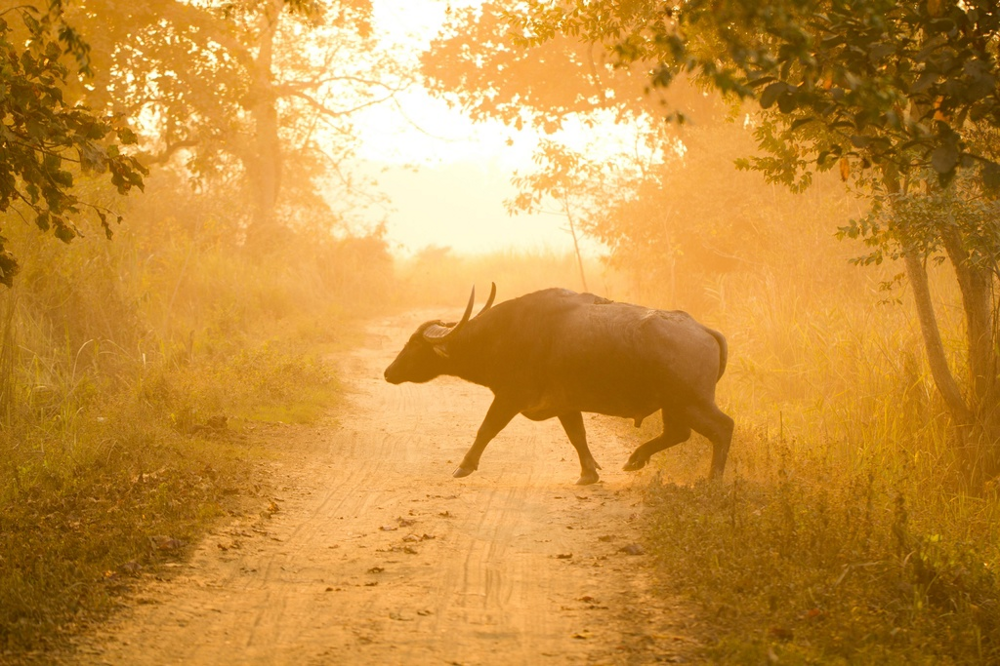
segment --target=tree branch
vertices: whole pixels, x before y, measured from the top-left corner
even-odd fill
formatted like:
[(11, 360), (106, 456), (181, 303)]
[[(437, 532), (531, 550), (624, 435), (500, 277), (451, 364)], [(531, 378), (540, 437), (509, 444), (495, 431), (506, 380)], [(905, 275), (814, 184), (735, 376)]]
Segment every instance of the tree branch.
[(318, 78), (310, 80), (291, 81), (273, 85), (273, 89), (277, 96), (293, 95), (305, 90), (315, 89), (323, 85), (334, 82), (345, 81), (362, 84), (369, 87), (379, 87), (394, 93), (400, 92), (406, 87), (400, 88), (396, 88), (384, 82), (351, 75), (338, 75), (322, 78)]
[(323, 115), (331, 118), (335, 118), (350, 115), (362, 109), (385, 102), (393, 98), (396, 93), (392, 93), (384, 97), (373, 99), (348, 109), (340, 110), (331, 109), (311, 96), (303, 92), (291, 92), (290, 96), (300, 98), (304, 100)]
[(185, 148), (192, 148), (199, 145), (200, 141), (196, 139), (186, 139), (170, 144), (161, 152), (157, 154), (147, 154), (142, 161), (147, 165), (162, 164), (166, 162), (178, 151)]

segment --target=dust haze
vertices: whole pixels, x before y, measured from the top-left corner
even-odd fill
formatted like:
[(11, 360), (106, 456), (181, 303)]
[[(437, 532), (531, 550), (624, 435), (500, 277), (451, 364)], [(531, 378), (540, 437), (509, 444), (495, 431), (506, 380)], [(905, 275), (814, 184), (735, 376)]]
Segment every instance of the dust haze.
[[(997, 405), (997, 236), (996, 9), (987, 3), (902, 3), (878, 21), (791, 7), (782, 26), (732, 0), (712, 16), (604, 3), (485, 3), (173, 0), (124, 10), (112, 0), (0, 2), (0, 183), (0, 661), (18, 664), (534, 664), (995, 662), (1000, 656), (1000, 412)], [(489, 427), (492, 390), (447, 374), (427, 383), (387, 383), (385, 371), (412, 337), (447, 359), (441, 339), (482, 307), (495, 283), (495, 304), (554, 287), (647, 309), (643, 320), (693, 318), (725, 339), (713, 404), (735, 422), (725, 472), (707, 480), (714, 444), (699, 433), (638, 463), (629, 456), (644, 442), (689, 428), (653, 413), (583, 414), (592, 466), (556, 419), (515, 417), (478, 457), (467, 452)], [(950, 20), (948, 53), (973, 59), (949, 69), (913, 45)], [(567, 339), (544, 339), (546, 350), (569, 348)], [(834, 40), (809, 33), (820, 19)], [(678, 397), (692, 384), (677, 370)], [(874, 21), (887, 32), (865, 42)]]

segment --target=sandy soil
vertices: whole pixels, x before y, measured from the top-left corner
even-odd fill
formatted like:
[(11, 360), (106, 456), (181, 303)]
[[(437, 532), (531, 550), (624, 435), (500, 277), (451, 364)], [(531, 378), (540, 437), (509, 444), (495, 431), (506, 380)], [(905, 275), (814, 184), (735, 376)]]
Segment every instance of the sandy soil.
[(350, 395), (334, 421), (312, 429), (281, 428), (272, 445), (287, 451), (274, 466), (275, 494), (263, 516), (235, 521), (207, 537), (170, 580), (147, 582), (104, 631), (77, 647), (72, 663), (117, 665), (318, 664), (454, 664), (639, 664), (684, 661), (694, 646), (684, 612), (650, 593), (651, 571), (640, 544), (641, 489), (646, 473), (618, 472), (630, 452), (602, 418), (585, 416), (592, 450), (603, 467), (601, 484), (574, 486), (579, 470), (576, 455), (556, 420), (538, 424), (518, 417), (487, 449), (478, 472), (460, 481), (449, 476), (470, 443), (492, 396), (486, 389), (449, 378), (422, 385), (389, 386), (381, 373), (422, 318), (418, 312), (372, 323), (365, 344), (336, 360)]

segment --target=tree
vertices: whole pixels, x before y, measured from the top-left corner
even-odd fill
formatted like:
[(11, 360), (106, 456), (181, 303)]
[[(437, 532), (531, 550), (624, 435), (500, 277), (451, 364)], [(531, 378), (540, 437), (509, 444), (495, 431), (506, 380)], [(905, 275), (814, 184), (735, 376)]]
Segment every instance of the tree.
[[(628, 72), (645, 71), (650, 88), (667, 92), (678, 76), (690, 77), (734, 97), (759, 103), (754, 134), (764, 154), (740, 162), (797, 191), (809, 186), (816, 171), (834, 169), (872, 199), (873, 213), (842, 228), (843, 235), (865, 239), (873, 250), (862, 262), (880, 262), (885, 256), (902, 258), (911, 284), (933, 377), (956, 423), (977, 426), (996, 464), (1000, 414), (998, 403), (996, 313), (993, 296), (1000, 244), (995, 230), (1000, 172), (995, 139), (1000, 128), (1000, 68), (997, 63), (1000, 10), (992, 0), (931, 0), (899, 2), (888, 0), (694, 0), (680, 4), (528, 0), (497, 11), (508, 45), (517, 44), (522, 53), (573, 38), (581, 49), (606, 53), (606, 61)], [(969, 382), (958, 382), (948, 364), (930, 297), (925, 263), (930, 259), (950, 262), (955, 269), (965, 312)], [(683, 118), (675, 107), (669, 116)]]
[[(678, 68), (694, 69), (716, 86), (756, 100), (767, 113), (756, 135), (769, 156), (744, 163), (792, 187), (808, 185), (812, 170), (839, 167), (841, 174), (872, 194), (874, 214), (841, 230), (846, 236), (867, 238), (875, 252), (863, 260), (878, 262), (887, 254), (904, 259), (934, 380), (957, 423), (982, 425), (991, 443), (998, 428), (996, 345), (991, 297), (999, 248), (995, 234), (981, 232), (996, 223), (995, 206), (1000, 170), (991, 143), (979, 137), (1000, 127), (1000, 71), (997, 60), (1000, 11), (993, 2), (954, 3), (934, 0), (927, 2), (785, 2), (764, 7), (748, 2), (725, 2), (722, 9), (698, 2), (673, 15), (674, 25), (653, 38), (669, 46), (669, 52), (653, 49), (662, 80)], [(925, 263), (934, 254), (951, 263), (957, 274), (965, 314), (969, 379), (963, 392), (947, 362), (930, 296)], [(623, 43), (646, 44), (635, 32)], [(699, 44), (685, 35), (710, 35)], [(978, 216), (969, 212), (978, 200)]]
[[(516, 174), (512, 182), (521, 192), (507, 207), (511, 212), (538, 211), (546, 201), (554, 201), (570, 223), (570, 234), (581, 232), (601, 240), (610, 253), (608, 260), (638, 273), (653, 274), (675, 294), (672, 266), (681, 255), (678, 239), (670, 227), (685, 227), (685, 237), (711, 223), (704, 217), (681, 219), (677, 193), (665, 191), (660, 185), (670, 178), (664, 170), (686, 168), (686, 161), (679, 159), (683, 145), (677, 127), (660, 122), (666, 99), (650, 87), (645, 69), (616, 67), (610, 51), (567, 34), (551, 34), (547, 40), (526, 42), (523, 19), (500, 3), (488, 3), (455, 15), (455, 22), (423, 57), (424, 71), (432, 90), (462, 108), (474, 119), (498, 119), (518, 129), (528, 126), (545, 135), (534, 157), (536, 171)], [(725, 126), (726, 109), (715, 96), (709, 96), (690, 81), (678, 80), (671, 91), (671, 100), (683, 100), (685, 110), (699, 117), (701, 131)], [(631, 136), (613, 154), (602, 134), (610, 123), (629, 128), (616, 134)], [(579, 147), (580, 129), (593, 131), (595, 142), (603, 144), (597, 152)], [(637, 199), (640, 191), (647, 202), (653, 195), (648, 211), (654, 219), (633, 215), (644, 204)], [(570, 127), (577, 138), (567, 145), (563, 130)], [(701, 248), (687, 247), (689, 258)], [(689, 127), (683, 142), (692, 139)], [(651, 222), (642, 229), (638, 228), (647, 218)]]
[[(356, 140), (350, 117), (361, 108), (384, 101), (405, 86), (409, 75), (396, 59), (378, 45), (371, 29), (370, 0), (238, 0), (234, 2), (144, 0), (123, 5), (115, 0), (78, 0), (71, 19), (94, 36), (92, 56), (100, 78), (91, 89), (81, 92), (89, 101), (135, 117), (149, 164), (179, 164), (202, 186), (212, 180), (241, 188), (249, 207), (238, 234), (257, 246), (270, 246), (279, 232), (298, 223), (300, 206), (316, 209), (323, 205), (320, 191), (330, 185), (331, 175), (351, 156)], [(327, 207), (327, 218), (336, 217)]]
[[(519, 190), (518, 194), (506, 203), (509, 213), (527, 213), (550, 212), (565, 217), (572, 240), (583, 291), (588, 289), (579, 241), (581, 233), (601, 211), (610, 208), (619, 196), (628, 196), (628, 188), (620, 186), (628, 178), (630, 165), (621, 161), (589, 159), (585, 154), (551, 140), (543, 140), (532, 159), (538, 169), (527, 174), (515, 173), (511, 181)], [(552, 199), (558, 207), (558, 211), (546, 211), (545, 202)]]
[[(137, 138), (120, 116), (103, 114), (67, 99), (66, 88), (89, 74), (88, 46), (72, 28), (64, 22), (61, 1), (53, 0), (45, 13), (30, 6), (19, 6), (0, 12), (0, 184), (0, 212), (13, 210), (32, 220), (42, 232), (52, 231), (58, 239), (69, 242), (81, 233), (72, 219), (87, 207), (97, 215), (109, 239), (112, 233), (107, 210), (82, 200), (73, 192), (76, 179), (83, 174), (107, 175), (120, 194), (125, 194), (135, 187), (142, 188), (145, 169), (135, 157), (123, 152), (120, 146), (135, 144)], [(5, 239), (0, 235), (0, 283), (10, 287), (19, 269), (16, 258), (4, 247)], [(75, 71), (63, 61), (67, 54), (77, 59)], [(23, 30), (9, 21), (18, 21), (23, 24)]]

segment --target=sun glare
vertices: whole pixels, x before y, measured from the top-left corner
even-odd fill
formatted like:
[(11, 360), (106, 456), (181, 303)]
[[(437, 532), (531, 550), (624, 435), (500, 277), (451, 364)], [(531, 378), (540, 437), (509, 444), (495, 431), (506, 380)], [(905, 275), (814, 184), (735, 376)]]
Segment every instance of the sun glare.
[[(408, 255), (430, 246), (449, 247), (460, 253), (484, 253), (507, 249), (572, 251), (572, 240), (565, 230), (565, 218), (548, 214), (510, 216), (503, 202), (517, 194), (510, 178), (533, 167), (532, 156), (540, 141), (539, 134), (530, 129), (515, 130), (496, 121), (476, 123), (420, 86), (399, 93), (392, 102), (367, 108), (356, 121), (363, 140), (358, 156), (392, 202), (390, 209), (374, 213), (386, 215), (388, 238), (395, 254)], [(378, 0), (375, 4), (375, 26), (386, 41), (409, 51), (415, 68), (420, 50), (426, 48), (445, 22), (448, 6), (478, 4), (474, 2), (450, 3), (432, 1)], [(635, 129), (616, 125), (609, 119), (597, 129), (570, 122), (559, 138), (570, 145), (606, 157), (634, 148)], [(585, 248), (596, 255), (599, 246), (592, 242)]]

